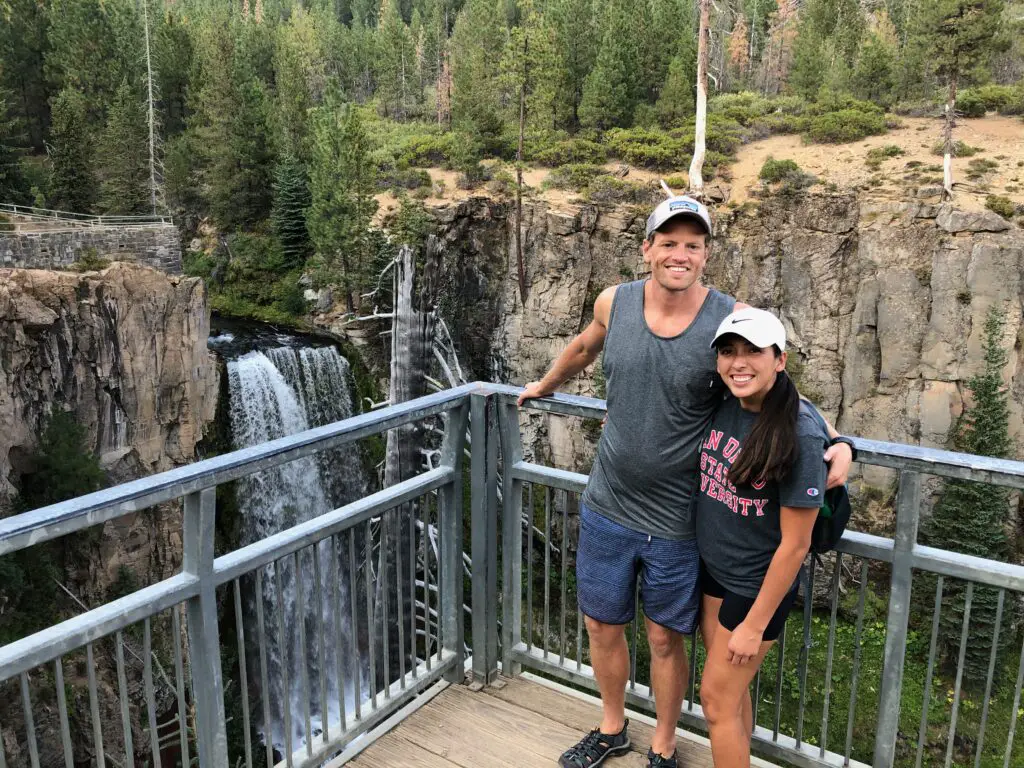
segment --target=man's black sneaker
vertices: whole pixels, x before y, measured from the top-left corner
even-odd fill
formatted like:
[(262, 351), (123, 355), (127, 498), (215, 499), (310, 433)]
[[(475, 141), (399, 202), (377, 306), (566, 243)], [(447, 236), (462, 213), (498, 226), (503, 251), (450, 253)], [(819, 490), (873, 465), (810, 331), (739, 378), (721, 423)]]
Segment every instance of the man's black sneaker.
[(559, 760), (559, 765), (563, 768), (592, 768), (601, 764), (607, 757), (625, 753), (629, 750), (631, 745), (627, 731), (629, 721), (626, 719), (622, 729), (619, 733), (611, 735), (601, 733), (597, 728), (591, 731), (575, 745), (562, 754)]
[(665, 757), (660, 754), (654, 752), (652, 748), (648, 750), (648, 768), (677, 768), (677, 759), (675, 753), (670, 757)]

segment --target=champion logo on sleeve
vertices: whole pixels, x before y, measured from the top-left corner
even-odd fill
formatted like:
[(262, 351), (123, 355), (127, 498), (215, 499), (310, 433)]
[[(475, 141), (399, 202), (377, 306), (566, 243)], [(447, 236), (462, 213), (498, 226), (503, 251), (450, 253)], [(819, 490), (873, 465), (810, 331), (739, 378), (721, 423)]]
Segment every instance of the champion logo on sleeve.
[(816, 497), (819, 495), (819, 491), (817, 487), (812, 487), (807, 489), (807, 495), (812, 497)]

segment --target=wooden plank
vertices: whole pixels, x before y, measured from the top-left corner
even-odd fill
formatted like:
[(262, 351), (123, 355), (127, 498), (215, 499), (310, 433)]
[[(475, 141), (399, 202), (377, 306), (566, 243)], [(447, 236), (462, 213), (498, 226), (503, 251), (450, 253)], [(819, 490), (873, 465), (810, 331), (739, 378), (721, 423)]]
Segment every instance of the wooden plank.
[(390, 768), (454, 768), (455, 764), (445, 758), (403, 738), (399, 734), (401, 727), (381, 737), (363, 752), (347, 764), (356, 768), (379, 768), (384, 765)]
[[(553, 719), (571, 729), (574, 734), (562, 749), (567, 748), (584, 734), (600, 724), (601, 712), (599, 701), (589, 702), (520, 678), (504, 679), (507, 684), (500, 689), (490, 688), (485, 689), (489, 695), (531, 712)], [(678, 738), (677, 743), (677, 753), (686, 766), (694, 768), (712, 768), (713, 764), (709, 747), (685, 738)], [(634, 713), (626, 713), (631, 716), (629, 731), (633, 750), (646, 757), (655, 728), (641, 720)]]
[[(564, 749), (578, 739), (579, 735), (567, 727), (550, 719), (547, 715), (526, 710), (482, 693), (471, 693), (465, 687), (453, 686), (398, 727), (394, 734), (463, 768), (477, 768), (481, 765), (499, 765), (511, 768), (551, 768)], [(631, 753), (628, 758), (615, 763), (623, 768), (646, 766), (646, 761)]]

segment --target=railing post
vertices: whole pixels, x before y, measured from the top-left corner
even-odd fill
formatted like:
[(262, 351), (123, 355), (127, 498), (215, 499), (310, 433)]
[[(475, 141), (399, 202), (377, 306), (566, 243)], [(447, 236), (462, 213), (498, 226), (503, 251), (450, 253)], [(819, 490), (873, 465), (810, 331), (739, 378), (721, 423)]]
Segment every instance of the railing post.
[(443, 650), (453, 653), (454, 664), (445, 674), (445, 679), (453, 683), (461, 683), (464, 677), (464, 637), (463, 526), (463, 473), (465, 438), (469, 417), (469, 402), (464, 401), (448, 413), (441, 457), (442, 465), (452, 467), (454, 473), (451, 482), (439, 490), (439, 523), (441, 534), (440, 582), (441, 637)]
[(485, 685), (491, 683), (497, 675), (497, 441), (493, 427), (495, 396), (481, 391), (470, 394), (471, 408), (471, 526), (473, 574), (472, 582), (473, 682)]
[(873, 764), (877, 768), (889, 768), (893, 765), (898, 735), (902, 687), (912, 584), (912, 553), (916, 543), (920, 516), (921, 476), (916, 472), (905, 470), (900, 473), (897, 503), (890, 593), (878, 717)]
[(512, 479), (512, 467), (522, 459), (522, 447), (517, 404), (509, 400), (499, 404), (498, 409), (502, 459), (502, 566), (502, 671), (505, 676), (514, 677), (520, 673), (521, 665), (512, 661), (512, 651), (521, 642), (522, 626), (522, 506), (523, 484), (521, 480)]
[(189, 649), (196, 713), (196, 738), (201, 768), (228, 768), (226, 729), (216, 598), (213, 576), (216, 498), (216, 488), (209, 488), (185, 496), (183, 544), (183, 571), (200, 579), (199, 594), (187, 602), (187, 622)]

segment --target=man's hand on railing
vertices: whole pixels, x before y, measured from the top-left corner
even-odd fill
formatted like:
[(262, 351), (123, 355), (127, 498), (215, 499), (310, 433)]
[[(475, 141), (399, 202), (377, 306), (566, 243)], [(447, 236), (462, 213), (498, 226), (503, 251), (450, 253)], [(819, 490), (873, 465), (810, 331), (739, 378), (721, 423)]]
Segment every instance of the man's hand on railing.
[(527, 383), (517, 399), (517, 405), (522, 406), (525, 401), (530, 399), (545, 397), (554, 393), (549, 391), (543, 386), (543, 382), (539, 381)]

